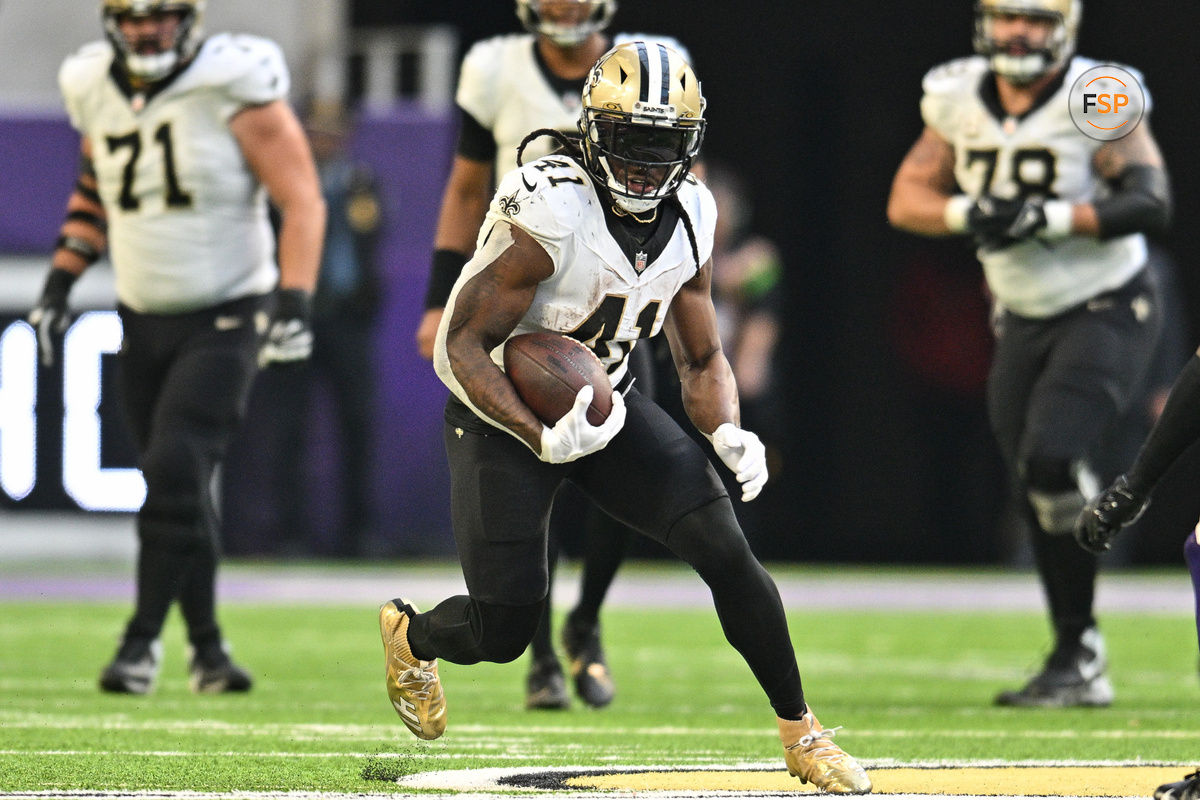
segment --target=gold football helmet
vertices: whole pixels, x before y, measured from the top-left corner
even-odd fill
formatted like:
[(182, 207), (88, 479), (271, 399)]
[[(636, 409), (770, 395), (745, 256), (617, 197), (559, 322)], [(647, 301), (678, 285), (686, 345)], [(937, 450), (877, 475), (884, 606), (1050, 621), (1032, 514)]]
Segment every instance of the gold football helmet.
[(706, 125), (703, 115), (707, 105), (694, 72), (677, 51), (657, 42), (633, 41), (614, 47), (595, 64), (583, 91), (580, 127), (585, 166), (607, 188), (619, 206), (631, 213), (646, 212), (677, 191), (700, 150)]
[[(1065, 63), (1074, 54), (1082, 10), (1081, 0), (977, 0), (975, 12), (974, 48), (976, 52), (987, 57), (994, 72), (1017, 84), (1030, 83)], [(1021, 47), (1019, 52), (1012, 52), (1013, 42), (998, 42), (993, 35), (993, 18), (999, 15), (1019, 15), (1047, 19), (1052, 22), (1052, 29), (1047, 41), (1039, 46)]]
[[(583, 43), (592, 33), (606, 29), (616, 9), (616, 0), (516, 0), (516, 13), (526, 30), (532, 33), (545, 36), (560, 46), (569, 47)], [(562, 7), (561, 12), (568, 14), (566, 18), (559, 16), (559, 9), (550, 8), (554, 6)]]
[[(191, 58), (199, 46), (202, 36), (202, 26), (205, 0), (102, 0), (102, 17), (105, 33), (114, 48), (117, 58), (130, 74), (144, 81), (154, 81), (165, 77), (180, 64)], [(156, 47), (154, 52), (143, 52), (146, 48), (145, 43), (128, 41), (120, 29), (120, 21), (130, 17), (136, 18), (169, 13), (179, 14), (179, 23), (174, 40), (167, 48)]]

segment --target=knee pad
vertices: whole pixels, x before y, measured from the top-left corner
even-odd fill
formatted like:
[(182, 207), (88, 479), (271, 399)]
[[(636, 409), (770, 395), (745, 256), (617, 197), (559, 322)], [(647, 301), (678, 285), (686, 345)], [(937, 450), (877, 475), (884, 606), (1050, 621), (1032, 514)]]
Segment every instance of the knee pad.
[(1024, 462), (1021, 471), (1027, 497), (1042, 531), (1051, 535), (1066, 535), (1072, 532), (1077, 518), (1090, 498), (1100, 492), (1100, 482), (1090, 466), (1084, 460), (1072, 461), (1061, 459), (1035, 459)]

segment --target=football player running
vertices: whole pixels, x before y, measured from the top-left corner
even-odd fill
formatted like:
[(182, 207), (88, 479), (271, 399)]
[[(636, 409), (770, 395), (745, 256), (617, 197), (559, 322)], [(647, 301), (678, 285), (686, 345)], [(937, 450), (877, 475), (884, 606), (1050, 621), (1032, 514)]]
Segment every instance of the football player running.
[[(528, 33), (495, 36), (475, 44), (464, 57), (456, 98), (460, 111), (459, 138), (439, 217), (424, 314), (416, 334), (419, 352), (432, 359), (436, 331), (451, 289), (475, 247), (475, 240), (498, 180), (517, 166), (517, 149), (528, 132), (543, 127), (567, 132), (576, 128), (581, 90), (594, 63), (612, 46), (604, 32), (616, 11), (616, 0), (516, 0), (516, 13)], [(629, 530), (597, 517), (592, 509), (575, 509), (569, 496), (557, 503), (556, 522), (564, 507), (570, 524), (576, 522), (576, 510), (591, 514), (586, 520), (586, 550), (579, 602), (568, 616), (561, 632), (577, 694), (592, 707), (606, 706), (616, 694), (600, 640), (599, 610), (624, 553)], [(568, 707), (570, 700), (552, 640), (549, 604), (546, 618), (531, 643), (531, 662), (526, 684), (526, 704), (528, 708), (555, 709)], [(635, 352), (631, 363), (643, 392), (651, 391), (654, 367), (649, 346)], [(549, 154), (556, 142), (546, 137), (527, 146), (527, 158)], [(549, 572), (553, 583), (558, 544), (552, 532)], [(684, 50), (672, 39), (654, 37), (684, 54)], [(615, 43), (645, 37), (615, 36)]]
[(1097, 558), (1075, 546), (1071, 536), (1076, 516), (1101, 484), (1094, 467), (1109, 430), (1138, 396), (1161, 328), (1158, 293), (1147, 268), (1145, 233), (1166, 227), (1172, 205), (1163, 160), (1145, 119), (1123, 138), (1102, 143), (1079, 132), (1069, 116), (1068, 93), (1077, 77), (1098, 62), (1073, 54), (1081, 12), (1080, 0), (980, 0), (976, 9), (975, 56), (936, 67), (924, 77), (921, 110), (926, 127), (894, 176), (887, 218), (899, 228), (928, 236), (973, 235), (995, 307), (996, 347), (988, 385), (988, 406), (992, 427), (1029, 521), (1038, 572), (1048, 603), (1056, 643), (1042, 670), (1020, 689), (999, 693), (997, 704), (1019, 706), (1107, 706), (1113, 698), (1104, 645), (1092, 612)]
[[(190, 686), (196, 692), (246, 691), (252, 678), (230, 660), (215, 614), (215, 576), (219, 552), (219, 524), (213, 488), (219, 464), (241, 420), (258, 364), (305, 359), (312, 347), (307, 308), (318, 270), (325, 219), (324, 205), (304, 132), (285, 100), (290, 78), (279, 47), (264, 38), (223, 34), (202, 38), (204, 0), (102, 0), (101, 11), (106, 40), (87, 45), (64, 61), (58, 79), (71, 122), (81, 135), (81, 165), (41, 299), (29, 318), (38, 334), (43, 363), (53, 364), (59, 337), (68, 325), (68, 294), (77, 277), (109, 248), (124, 335), (118, 359), (120, 393), (148, 493), (135, 521), (139, 541), (136, 605), (113, 661), (104, 669), (99, 682), (104, 691), (144, 694), (154, 689), (160, 662), (159, 635), (170, 606), (177, 600), (188, 630)], [(269, 194), (282, 214), (277, 266), (265, 195)], [(265, 338), (256, 319), (270, 311)]]
[[(730, 498), (700, 446), (663, 410), (629, 383), (628, 354), (637, 341), (665, 330), (675, 359), (687, 412), (741, 484), (743, 503), (755, 499), (767, 477), (764, 448), (754, 434), (740, 428), (736, 386), (721, 346), (710, 292), (715, 208), (711, 193), (688, 172), (703, 139), (705, 104), (695, 74), (680, 54), (658, 43), (620, 44), (597, 62), (584, 90), (578, 144), (551, 130), (565, 150), (535, 160), (504, 176), (478, 236), (476, 251), (453, 288), (437, 338), (434, 366), (451, 391), (446, 413), (445, 439), (452, 476), (452, 517), (468, 594), (449, 598), (424, 614), (401, 598), (384, 604), (380, 613), (388, 695), (407, 726), (420, 738), (435, 739), (445, 731), (447, 707), (435, 659), (464, 664), (511, 661), (523, 652), (542, 616), (547, 596), (547, 519), (554, 493), (570, 479), (611, 515), (672, 550), (709, 585), (726, 638), (744, 657), (775, 710), (789, 772), (827, 792), (865, 793), (872, 785), (861, 767), (832, 741), (805, 701), (783, 607), (773, 581), (752, 554), (738, 526)], [(588, 344), (606, 366), (616, 388), (611, 415), (597, 427), (585, 421), (592, 388), (581, 389), (574, 408), (554, 426), (546, 426), (523, 404), (499, 365), (504, 342), (513, 335), (540, 330), (562, 332)]]

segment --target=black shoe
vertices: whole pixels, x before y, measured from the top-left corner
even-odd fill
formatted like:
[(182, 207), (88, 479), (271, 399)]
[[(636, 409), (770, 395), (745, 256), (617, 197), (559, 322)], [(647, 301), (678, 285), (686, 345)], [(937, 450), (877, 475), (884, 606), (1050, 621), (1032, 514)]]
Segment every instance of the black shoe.
[(550, 655), (534, 660), (527, 678), (526, 689), (526, 709), (556, 710), (569, 708), (570, 699), (566, 689), (564, 676), (556, 656)]
[(1156, 789), (1153, 796), (1155, 800), (1200, 800), (1200, 770), (1187, 775), (1181, 781), (1165, 784)]
[(1026, 707), (1106, 707), (1110, 705), (1114, 695), (1112, 686), (1106, 674), (1106, 653), (1103, 638), (1095, 627), (1084, 630), (1078, 643), (1067, 646), (1060, 644), (1049, 657), (1043, 670), (1021, 689), (1001, 692), (995, 699), (996, 705)]
[(585, 625), (573, 624), (569, 615), (562, 629), (563, 646), (568, 656), (576, 693), (590, 706), (598, 708), (608, 705), (615, 697), (615, 686), (608, 669), (600, 639), (600, 623)]
[(148, 694), (154, 690), (161, 660), (161, 643), (156, 639), (128, 638), (123, 640), (112, 662), (105, 667), (99, 680), (100, 689), (107, 692), (135, 694)]
[(252, 679), (244, 669), (233, 663), (228, 654), (227, 646), (222, 641), (191, 649), (189, 660), (189, 686), (194, 693), (248, 692), (252, 686)]

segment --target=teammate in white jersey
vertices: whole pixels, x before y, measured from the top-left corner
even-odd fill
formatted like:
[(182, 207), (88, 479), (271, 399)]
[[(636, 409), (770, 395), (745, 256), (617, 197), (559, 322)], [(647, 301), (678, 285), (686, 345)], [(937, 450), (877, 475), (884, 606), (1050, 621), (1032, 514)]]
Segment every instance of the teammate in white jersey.
[[(57, 338), (68, 324), (67, 298), (73, 281), (108, 248), (113, 266), (123, 334), (118, 371), (121, 396), (148, 493), (138, 516), (137, 603), (116, 655), (100, 677), (102, 690), (143, 694), (152, 690), (158, 674), (161, 630), (171, 603), (179, 601), (192, 651), (188, 665), (194, 692), (246, 691), (251, 677), (229, 659), (216, 618), (214, 589), (219, 550), (219, 522), (213, 488), (226, 447), (239, 426), (258, 363), (304, 359), (311, 350), (308, 303), (318, 270), (326, 212), (304, 132), (285, 100), (290, 78), (278, 46), (258, 37), (221, 34), (202, 39), (203, 0), (101, 0), (106, 40), (85, 46), (61, 65), (60, 84), (70, 120), (81, 136), (81, 167), (41, 300), (29, 318), (37, 329), (44, 363), (53, 363)], [(274, 238), (267, 218), (267, 193), (282, 213), (276, 269)]]
[[(703, 139), (705, 106), (695, 74), (678, 53), (657, 43), (636, 42), (617, 46), (598, 61), (584, 90), (579, 126), (583, 148), (556, 134), (565, 152), (536, 160), (504, 177), (478, 237), (477, 250), (453, 288), (437, 340), (435, 367), (452, 392), (444, 432), (452, 477), (452, 516), (468, 594), (450, 598), (423, 615), (401, 598), (384, 604), (380, 613), (389, 697), (408, 728), (420, 738), (435, 739), (445, 731), (447, 707), (435, 659), (465, 664), (518, 658), (544, 614), (547, 589), (547, 518), (556, 490), (569, 479), (608, 513), (669, 548), (693, 567), (710, 587), (725, 636), (747, 662), (775, 710), (789, 771), (825, 791), (862, 794), (872, 787), (863, 769), (832, 741), (806, 704), (782, 604), (773, 581), (753, 555), (737, 523), (731, 500), (700, 445), (628, 379), (627, 360), (631, 347), (664, 328), (676, 362), (687, 412), (741, 484), (743, 503), (755, 499), (767, 478), (765, 451), (757, 436), (740, 428), (736, 385), (721, 346), (710, 292), (715, 208), (711, 194), (688, 172)], [(581, 389), (573, 409), (549, 428), (524, 405), (495, 359), (507, 338), (528, 331), (556, 331), (588, 342), (616, 384), (611, 415), (598, 427), (585, 420), (592, 387)]]
[(1144, 232), (1165, 228), (1170, 216), (1170, 193), (1162, 158), (1145, 118), (1123, 138), (1103, 143), (1078, 131), (1070, 117), (1068, 95), (1076, 77), (1097, 63), (1073, 54), (1082, 7), (1079, 0), (981, 0), (977, 6), (975, 46), (978, 55), (939, 66), (926, 75), (921, 110), (926, 126), (895, 177), (887, 212), (892, 225), (923, 235), (973, 235), (995, 305), (996, 348), (988, 386), (989, 413), (998, 444), (1021, 496), (1057, 642), (1042, 670), (1022, 689), (998, 694), (998, 704), (1024, 706), (1107, 706), (1112, 700), (1103, 641), (1092, 614), (1097, 558), (1075, 546), (1071, 536), (1075, 518), (1103, 479), (1095, 471), (1111, 430), (1140, 394), (1161, 327), (1158, 293), (1148, 269)]
[[(515, 11), (529, 33), (497, 36), (474, 44), (463, 60), (456, 98), (460, 111), (459, 139), (440, 213), (424, 314), (416, 335), (422, 356), (432, 358), (435, 334), (451, 288), (470, 256), (497, 180), (517, 166), (517, 148), (530, 131), (544, 127), (567, 132), (576, 128), (584, 80), (594, 63), (611, 45), (603, 32), (616, 10), (615, 0), (517, 0)], [(551, 584), (558, 555), (558, 532), (569, 526), (583, 531), (584, 554), (580, 597), (561, 630), (576, 693), (589, 705), (600, 708), (613, 700), (615, 689), (601, 645), (599, 610), (633, 533), (598, 513), (569, 486), (559, 498), (552, 525)], [(551, 634), (551, 610), (548, 605), (547, 616), (531, 643), (530, 667), (526, 681), (527, 708), (555, 709), (568, 707), (570, 700)], [(654, 383), (654, 357), (648, 344), (635, 353), (633, 366), (643, 393), (650, 393)], [(527, 145), (526, 161), (551, 152), (554, 141), (544, 137)], [(673, 39), (653, 37), (666, 44), (688, 56)], [(643, 37), (617, 34), (615, 43)]]

